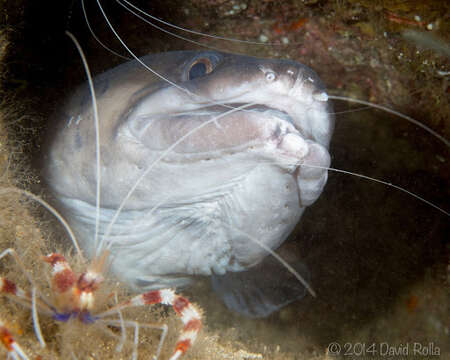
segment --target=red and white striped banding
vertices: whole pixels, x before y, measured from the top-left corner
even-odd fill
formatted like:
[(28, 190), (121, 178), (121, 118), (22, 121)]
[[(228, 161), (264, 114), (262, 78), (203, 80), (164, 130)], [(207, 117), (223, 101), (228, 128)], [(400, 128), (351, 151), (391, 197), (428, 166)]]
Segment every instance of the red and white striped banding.
[(136, 296), (126, 303), (126, 306), (139, 306), (157, 304), (159, 303), (172, 306), (174, 310), (181, 319), (184, 325), (184, 327), (176, 344), (175, 351), (170, 360), (175, 360), (181, 357), (195, 341), (198, 334), (202, 326), (202, 316), (200, 311), (187, 299), (177, 294), (171, 289), (164, 289), (160, 290), (152, 291)]
[[(173, 353), (169, 360), (176, 360), (183, 356), (195, 341), (202, 326), (202, 312), (187, 299), (177, 294), (171, 289), (164, 289), (152, 291), (136, 296), (101, 313), (92, 316), (90, 312), (94, 304), (94, 294), (104, 279), (101, 271), (106, 263), (108, 252), (106, 252), (99, 259), (95, 260), (88, 270), (79, 276), (75, 274), (63, 255), (56, 253), (52, 253), (41, 258), (52, 267), (51, 284), (54, 301), (50, 304), (42, 299), (35, 300), (36, 291), (33, 287), (33, 296), (19, 288), (15, 283), (3, 277), (0, 277), (0, 293), (24, 299), (26, 303), (32, 307), (33, 311), (41, 310), (60, 321), (65, 321), (66, 317), (70, 318), (74, 315), (82, 321), (88, 321), (100, 319), (110, 315), (118, 313), (119, 310), (134, 306), (144, 306), (156, 304), (171, 306), (180, 318), (184, 326), (178, 339)], [(14, 340), (6, 324), (0, 318), (0, 340), (8, 352), (8, 356), (16, 360), (29, 360), (29, 358), (21, 348)], [(45, 345), (39, 326), (34, 322), (35, 331), (40, 343)], [(14, 253), (12, 249), (2, 253)]]
[(187, 299), (176, 294), (172, 305), (175, 311), (180, 317), (184, 325), (185, 325), (179, 337), (175, 347), (175, 351), (170, 360), (175, 360), (185, 353), (189, 348), (195, 341), (200, 330), (202, 326), (201, 316), (201, 312)]

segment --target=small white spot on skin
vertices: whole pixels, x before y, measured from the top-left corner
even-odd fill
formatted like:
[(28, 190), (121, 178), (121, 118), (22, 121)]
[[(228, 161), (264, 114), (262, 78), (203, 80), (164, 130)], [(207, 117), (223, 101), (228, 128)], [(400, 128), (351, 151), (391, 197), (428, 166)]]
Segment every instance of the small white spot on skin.
[(313, 94), (313, 98), (317, 101), (325, 102), (328, 101), (328, 97), (327, 93), (323, 92), (319, 93), (315, 93)]

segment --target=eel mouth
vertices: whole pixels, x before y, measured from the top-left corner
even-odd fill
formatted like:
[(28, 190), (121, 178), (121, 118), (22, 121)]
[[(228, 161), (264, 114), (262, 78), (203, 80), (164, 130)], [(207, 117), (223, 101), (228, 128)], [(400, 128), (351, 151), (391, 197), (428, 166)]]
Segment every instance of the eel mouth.
[[(158, 92), (142, 101), (128, 114), (128, 120), (125, 125), (124, 134), (128, 135), (151, 151), (164, 151), (174, 145), (173, 152), (164, 157), (166, 161), (180, 161), (179, 156), (190, 155), (193, 161), (193, 154), (197, 154), (199, 158), (220, 156), (224, 152), (229, 151), (235, 153), (247, 148), (251, 150), (258, 148), (266, 153), (284, 142), (283, 148), (289, 158), (297, 158), (305, 152), (298, 149), (307, 147), (306, 142), (318, 143), (327, 148), (329, 143), (330, 131), (332, 121), (327, 110), (328, 106), (325, 98), (316, 99), (305, 91), (306, 95), (287, 93), (284, 97), (275, 92), (272, 97), (268, 92), (260, 94), (247, 92), (233, 96), (224, 96), (220, 100), (218, 95), (213, 102), (197, 102), (169, 87), (168, 94)], [(169, 95), (175, 91), (173, 101), (163, 101), (161, 95)]]

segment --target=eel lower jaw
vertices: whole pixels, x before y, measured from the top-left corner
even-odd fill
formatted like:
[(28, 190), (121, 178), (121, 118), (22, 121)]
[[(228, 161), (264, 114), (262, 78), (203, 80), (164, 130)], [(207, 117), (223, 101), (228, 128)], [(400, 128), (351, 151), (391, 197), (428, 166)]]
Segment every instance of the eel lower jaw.
[(310, 140), (316, 142), (317, 140), (310, 134), (306, 134), (306, 130), (297, 125), (301, 123), (300, 121), (296, 121), (288, 112), (272, 107), (262, 104), (236, 103), (224, 103), (221, 110), (225, 107), (231, 110), (233, 109), (242, 108), (242, 109), (238, 111), (245, 112), (258, 112), (265, 113), (280, 120), (289, 124), (294, 127), (304, 140)]
[(285, 128), (282, 138), (279, 142), (279, 145), (289, 154), (301, 159), (308, 153), (308, 147), (307, 143), (317, 142), (310, 132), (298, 125), (302, 122), (293, 118), (288, 112), (264, 105), (256, 104), (249, 107), (242, 111), (255, 111), (270, 114), (270, 116), (278, 119), (281, 123), (285, 124), (284, 128)]

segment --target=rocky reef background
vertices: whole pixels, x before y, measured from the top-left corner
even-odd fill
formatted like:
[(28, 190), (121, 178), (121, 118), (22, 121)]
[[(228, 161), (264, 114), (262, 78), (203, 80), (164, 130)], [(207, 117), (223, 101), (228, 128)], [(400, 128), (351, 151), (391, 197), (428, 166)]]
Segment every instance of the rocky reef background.
[[(416, 343), (425, 350), (438, 347), (442, 357), (449, 354), (449, 273), (448, 216), (394, 189), (342, 174), (330, 173), (329, 183), (319, 201), (306, 213), (281, 253), (295, 254), (308, 267), (317, 299), (307, 297), (262, 320), (246, 319), (228, 311), (211, 292), (205, 280), (186, 294), (205, 309), (206, 327), (198, 344), (187, 358), (198, 359), (279, 359), (328, 358), (333, 355), (329, 344), (336, 341), (351, 358), (378, 357), (390, 346), (397, 349), (408, 344), (411, 354)], [(327, 84), (330, 94), (354, 97), (389, 106), (418, 120), (446, 137), (450, 137), (449, 42), (449, 5), (442, 1), (362, 1), (344, 0), (266, 1), (178, 0), (172, 1), (133, 1), (135, 5), (157, 17), (186, 28), (218, 36), (262, 43), (258, 45), (177, 33), (220, 50), (262, 57), (290, 58), (312, 67)], [(47, 131), (48, 120), (62, 98), (86, 80), (79, 56), (64, 30), (70, 30), (81, 43), (94, 75), (124, 61), (101, 47), (89, 32), (78, 1), (62, 1), (55, 4), (24, 0), (11, 1), (1, 0), (0, 5), (0, 183), (2, 187), (21, 186), (41, 195), (39, 170), (32, 166)], [(449, 211), (449, 152), (447, 147), (419, 128), (393, 116), (336, 101), (336, 131), (331, 146), (333, 158), (332, 166), (385, 180), (414, 192)], [(0, 250), (13, 246), (30, 266), (39, 283), (45, 286), (45, 269), (39, 261), (40, 254), (56, 250), (71, 253), (55, 224), (39, 207), (11, 193), (0, 200)], [(141, 21), (113, 1), (102, 4), (125, 42), (138, 54), (201, 47), (164, 33)], [(29, 311), (1, 298), (0, 315), (22, 331), (17, 331), (16, 338), (29, 353), (44, 358), (58, 358), (66, 343), (83, 344), (80, 330), (69, 328), (68, 334), (44, 320), (44, 337), (58, 336), (46, 350), (41, 350), (33, 333)], [(101, 41), (124, 56), (128, 56), (106, 25), (94, 1), (86, 6), (89, 22)], [(128, 316), (177, 325), (176, 319), (158, 308), (154, 311), (133, 313)], [(118, 357), (110, 340), (105, 339), (100, 350), (93, 345), (91, 358)], [(146, 339), (142, 357), (153, 352), (157, 335), (151, 334)], [(1, 260), (2, 273), (17, 277), (13, 262)], [(165, 347), (165, 359), (177, 334), (175, 330)], [(379, 353), (367, 353), (369, 348)]]

